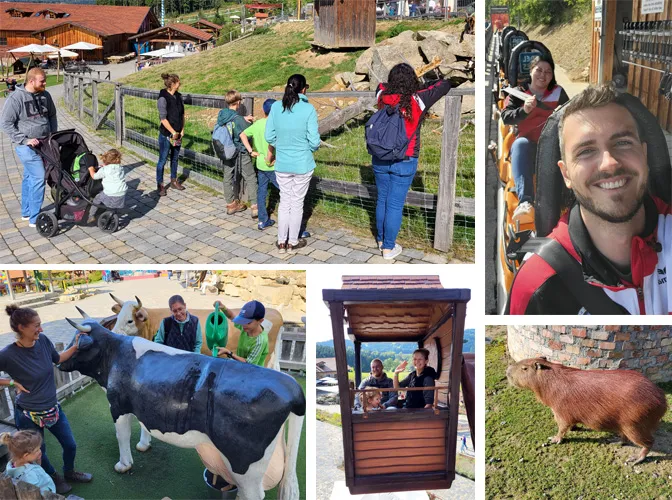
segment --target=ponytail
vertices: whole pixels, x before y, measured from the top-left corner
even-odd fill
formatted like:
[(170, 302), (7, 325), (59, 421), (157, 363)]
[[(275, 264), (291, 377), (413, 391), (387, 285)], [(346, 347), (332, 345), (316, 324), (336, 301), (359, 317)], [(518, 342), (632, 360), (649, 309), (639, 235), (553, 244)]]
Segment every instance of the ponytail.
[(284, 95), (282, 99), (283, 111), (291, 111), (294, 105), (300, 100), (299, 95), (307, 86), (306, 78), (300, 74), (295, 74), (289, 77), (286, 87)]
[(6, 445), (9, 451), (10, 457), (13, 460), (21, 459), (24, 455), (32, 452), (41, 446), (42, 442), (42, 438), (40, 434), (31, 430), (25, 430), (12, 433), (6, 432), (0, 434), (0, 444)]
[(15, 333), (19, 334), (19, 326), (25, 326), (32, 322), (38, 315), (34, 309), (20, 307), (16, 304), (10, 304), (5, 307), (5, 310), (10, 319), (10, 327)]

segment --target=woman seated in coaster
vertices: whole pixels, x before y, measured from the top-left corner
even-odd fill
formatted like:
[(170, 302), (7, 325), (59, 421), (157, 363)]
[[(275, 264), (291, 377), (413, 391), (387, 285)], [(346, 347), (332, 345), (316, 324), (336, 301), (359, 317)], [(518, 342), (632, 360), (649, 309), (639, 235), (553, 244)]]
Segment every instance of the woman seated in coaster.
[(522, 84), (518, 89), (529, 95), (525, 101), (509, 94), (505, 102), (505, 108), (500, 115), (505, 125), (517, 125), (518, 132), (510, 151), (512, 171), (518, 200), (518, 205), (511, 220), (518, 221), (522, 224), (534, 222), (534, 189), (533, 180), (535, 165), (537, 144), (543, 127), (555, 108), (570, 100), (563, 88), (558, 85), (554, 77), (554, 63), (551, 55), (540, 55), (531, 60), (530, 67), (531, 82)]
[[(437, 374), (433, 367), (428, 366), (429, 350), (421, 348), (414, 351), (412, 360), (415, 371), (411, 372), (408, 376), (399, 382), (399, 374), (405, 371), (409, 362), (405, 361), (398, 365), (394, 372), (394, 388), (434, 387)], [(404, 408), (432, 408), (434, 401), (434, 390), (428, 390), (426, 391), (404, 391), (406, 394)]]

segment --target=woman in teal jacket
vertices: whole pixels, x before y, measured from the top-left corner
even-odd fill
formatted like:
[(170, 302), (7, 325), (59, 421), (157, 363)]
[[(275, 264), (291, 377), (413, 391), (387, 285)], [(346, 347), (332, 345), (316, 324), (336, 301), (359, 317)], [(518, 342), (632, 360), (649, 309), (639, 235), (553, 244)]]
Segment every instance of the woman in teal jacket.
[(280, 200), (278, 212), (278, 238), (277, 247), (280, 253), (292, 253), (297, 249), (307, 246), (306, 239), (298, 238), (303, 216), (303, 206), (315, 165), (313, 154), (319, 147), (320, 141), (316, 109), (309, 103), (305, 94), (309, 87), (303, 75), (295, 74), (289, 78), (282, 101), (274, 102), (266, 124), (265, 137), (270, 146), (267, 164), (272, 161), (271, 155), (275, 155), (275, 172), (280, 191)]

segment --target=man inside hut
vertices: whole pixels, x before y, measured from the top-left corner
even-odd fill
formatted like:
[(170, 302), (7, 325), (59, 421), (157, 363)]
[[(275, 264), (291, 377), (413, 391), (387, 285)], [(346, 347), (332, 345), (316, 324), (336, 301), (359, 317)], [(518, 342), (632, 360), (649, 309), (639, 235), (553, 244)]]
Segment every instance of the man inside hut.
[(189, 314), (186, 304), (180, 295), (175, 295), (169, 298), (169, 305), (172, 315), (164, 319), (161, 323), (158, 331), (154, 339), (155, 342), (179, 349), (196, 353), (200, 353), (202, 344), (202, 332), (200, 323), (198, 318)]
[[(370, 376), (361, 382), (358, 389), (363, 389), (367, 387), (384, 388), (393, 388), (393, 381), (386, 374), (383, 367), (383, 363), (380, 359), (376, 358), (371, 361), (370, 368)], [(393, 398), (394, 393), (390, 392), (381, 392), (381, 403), (383, 407), (387, 408), (392, 400), (396, 401), (396, 398)], [(361, 406), (359, 393), (356, 402), (356, 408)]]
[[(405, 371), (409, 362), (405, 361), (398, 365), (394, 372), (394, 377), (393, 382), (394, 388), (406, 388), (433, 387), (437, 378), (437, 374), (434, 368), (428, 366), (429, 356), (429, 350), (421, 348), (414, 351), (412, 359), (415, 370), (411, 372), (408, 376), (399, 382), (399, 374)], [(425, 391), (403, 391), (399, 399), (403, 399), (403, 395), (405, 392), (405, 408), (432, 408), (434, 401), (434, 390), (427, 390)]]
[[(668, 314), (672, 310), (668, 298), (672, 296), (672, 280), (667, 279), (666, 270), (672, 268), (672, 232), (668, 229), (672, 221), (672, 206), (648, 192), (649, 173), (646, 138), (632, 113), (617, 101), (617, 94), (610, 86), (587, 88), (567, 104), (559, 126), (561, 160), (557, 162), (567, 188), (572, 190), (576, 202), (548, 237), (559, 243), (569, 256), (562, 278), (541, 255), (534, 254), (525, 261), (514, 279), (507, 309), (510, 314)], [(567, 287), (566, 276), (576, 276), (576, 286)], [(570, 264), (579, 270), (573, 273)]]

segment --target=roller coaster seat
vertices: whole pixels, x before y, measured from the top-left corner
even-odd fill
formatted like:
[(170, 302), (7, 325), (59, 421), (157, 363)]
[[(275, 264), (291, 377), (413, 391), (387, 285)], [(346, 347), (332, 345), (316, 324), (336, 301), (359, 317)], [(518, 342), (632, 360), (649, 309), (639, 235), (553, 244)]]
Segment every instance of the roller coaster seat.
[(500, 32), (500, 49), (498, 61), (500, 70), (506, 72), (507, 65), (505, 64), (502, 44), (503, 44), (506, 37), (509, 33), (517, 29), (513, 26), (507, 26)]
[(523, 42), (529, 40), (527, 35), (522, 31), (516, 29), (509, 31), (503, 39), (502, 43), (501, 52), (502, 68), (508, 68), (511, 54), (514, 47)]
[[(522, 80), (529, 78), (529, 62), (532, 57), (528, 54), (535, 52), (551, 57), (550, 52), (542, 42), (528, 40), (520, 43), (514, 47), (511, 53), (509, 62), (507, 75), (510, 85), (515, 86)], [(527, 74), (523, 74), (526, 69)]]
[[(556, 227), (563, 213), (575, 203), (573, 193), (567, 188), (557, 163), (561, 159), (558, 128), (566, 107), (569, 102), (557, 108), (545, 124), (538, 143), (536, 162), (535, 228), (537, 237), (545, 237)], [(668, 146), (657, 119), (638, 98), (630, 94), (625, 93), (618, 96), (616, 102), (624, 106), (631, 112), (644, 136), (644, 140), (647, 144), (647, 156), (649, 168), (649, 193), (669, 203), (672, 198), (672, 176)]]

